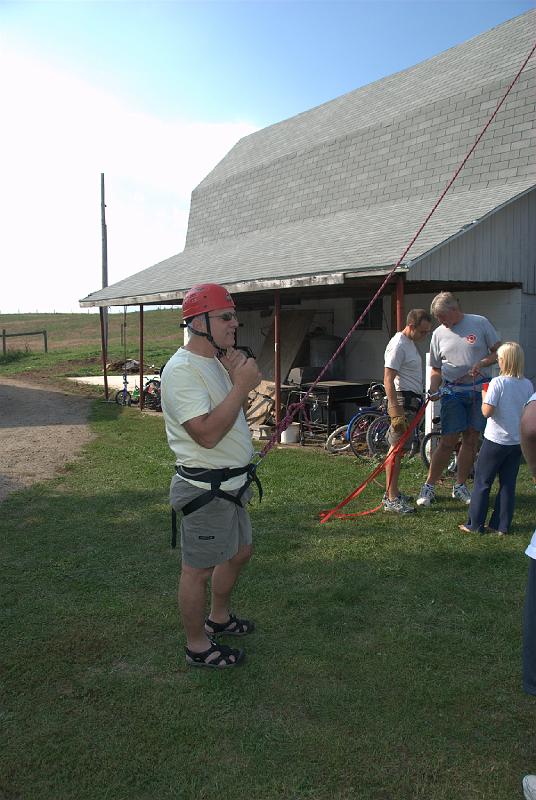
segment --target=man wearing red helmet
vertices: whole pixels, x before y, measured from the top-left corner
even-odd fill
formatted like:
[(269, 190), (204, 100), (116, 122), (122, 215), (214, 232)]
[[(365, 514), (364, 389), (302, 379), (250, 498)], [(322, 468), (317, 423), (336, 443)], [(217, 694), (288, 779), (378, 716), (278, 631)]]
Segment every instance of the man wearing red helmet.
[[(251, 496), (249, 485), (255, 478), (250, 464), (253, 453), (251, 435), (243, 412), (249, 393), (262, 380), (256, 362), (234, 347), (238, 322), (232, 297), (223, 286), (215, 284), (201, 284), (193, 287), (183, 299), (183, 319), (190, 336), (188, 343), (177, 351), (167, 363), (162, 378), (162, 405), (169, 444), (176, 457), (176, 474), (171, 481), (170, 498), (174, 510), (182, 513), (181, 528), (182, 567), (179, 585), (179, 605), (186, 638), (186, 660), (189, 665), (222, 668), (239, 665), (244, 658), (244, 651), (221, 644), (214, 637), (221, 635), (243, 636), (252, 632), (255, 626), (251, 621), (237, 618), (230, 610), (231, 593), (242, 568), (251, 557), (252, 547), (251, 521), (245, 507)], [(206, 593), (209, 578), (211, 582), (211, 604), (209, 616), (205, 619)]]

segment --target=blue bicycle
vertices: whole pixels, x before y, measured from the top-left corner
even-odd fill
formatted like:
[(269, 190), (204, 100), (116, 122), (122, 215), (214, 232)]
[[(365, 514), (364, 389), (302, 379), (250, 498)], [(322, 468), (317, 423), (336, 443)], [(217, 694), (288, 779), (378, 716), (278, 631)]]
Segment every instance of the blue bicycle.
[(325, 447), (330, 453), (339, 453), (351, 451), (358, 457), (365, 457), (369, 455), (367, 443), (367, 430), (372, 423), (386, 413), (386, 401), (385, 388), (383, 384), (377, 383), (371, 385), (367, 393), (371, 402), (370, 406), (359, 407), (349, 423), (338, 427), (331, 433), (326, 442)]

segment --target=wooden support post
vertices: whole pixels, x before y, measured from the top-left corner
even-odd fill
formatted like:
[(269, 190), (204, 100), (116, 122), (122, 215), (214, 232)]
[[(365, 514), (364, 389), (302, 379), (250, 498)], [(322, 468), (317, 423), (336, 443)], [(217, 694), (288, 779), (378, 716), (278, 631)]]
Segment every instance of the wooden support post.
[[(281, 371), (280, 348), (280, 290), (276, 289), (274, 292), (274, 345), (274, 355), (275, 363), (274, 367), (275, 381), (275, 417), (276, 427), (278, 428), (281, 421)], [(278, 430), (277, 440), (278, 444), (281, 440), (281, 436)]]
[(404, 311), (404, 293), (405, 275), (396, 275), (396, 329), (398, 333), (403, 330), (405, 326)]
[(6, 341), (6, 329), (2, 329), (2, 351), (4, 356), (5, 356), (7, 352)]
[(46, 330), (43, 331), (44, 343), (44, 349), (45, 353), (48, 353), (48, 349), (47, 332)]
[(103, 369), (105, 400), (109, 399), (108, 381), (107, 372), (107, 351), (105, 331), (105, 322), (104, 307), (99, 307), (101, 334), (101, 346)]
[(143, 389), (144, 385), (144, 366), (143, 368), (144, 360), (144, 308), (142, 304), (140, 304), (139, 311), (139, 367), (140, 371), (139, 375), (140, 385), (140, 394), (139, 403), (140, 411), (144, 410), (144, 393)]

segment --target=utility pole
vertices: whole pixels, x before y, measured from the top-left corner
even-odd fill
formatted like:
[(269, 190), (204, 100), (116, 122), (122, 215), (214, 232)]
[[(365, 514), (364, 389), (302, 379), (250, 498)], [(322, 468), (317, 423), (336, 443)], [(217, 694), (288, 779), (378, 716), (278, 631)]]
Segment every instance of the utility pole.
[[(107, 246), (107, 230), (105, 214), (105, 198), (104, 177), (104, 173), (101, 173), (101, 222), (102, 244), (102, 288), (106, 288), (108, 285), (108, 269)], [(108, 343), (108, 307), (103, 307), (104, 319), (104, 343), (107, 351)]]

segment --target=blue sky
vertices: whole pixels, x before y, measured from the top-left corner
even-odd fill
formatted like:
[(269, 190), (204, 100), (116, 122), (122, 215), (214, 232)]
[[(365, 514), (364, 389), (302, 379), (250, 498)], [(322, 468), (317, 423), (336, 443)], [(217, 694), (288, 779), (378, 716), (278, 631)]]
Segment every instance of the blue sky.
[(448, 0), (417, 2), (291, 2), (287, 0), (268, 2), (201, 0), (194, 2), (0, 2), (0, 103), (8, 123), (0, 131), (0, 168), (4, 183), (0, 209), (4, 232), (0, 240), (0, 258), (9, 275), (0, 298), (0, 313), (78, 310), (77, 300), (100, 286), (100, 171), (106, 176), (110, 284), (183, 249), (191, 190), (241, 137), (380, 78), (413, 65), (530, 9), (532, 2), (459, 2)]

